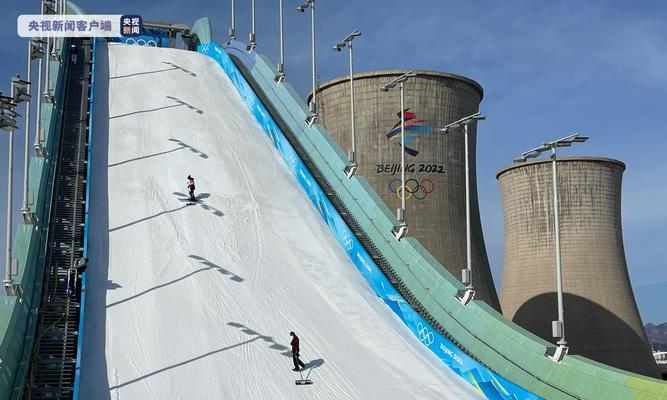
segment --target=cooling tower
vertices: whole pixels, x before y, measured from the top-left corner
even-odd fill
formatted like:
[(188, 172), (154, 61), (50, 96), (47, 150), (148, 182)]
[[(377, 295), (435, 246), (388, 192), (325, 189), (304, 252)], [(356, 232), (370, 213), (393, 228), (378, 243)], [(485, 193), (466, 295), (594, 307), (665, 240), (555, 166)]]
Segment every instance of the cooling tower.
[[(477, 111), (484, 92), (479, 84), (467, 78), (447, 73), (417, 70), (417, 76), (405, 82), (405, 106), (406, 132), (405, 138), (406, 186), (406, 208), (405, 219), (409, 226), (409, 235), (417, 238), (432, 255), (453, 275), (459, 279), (466, 264), (465, 170), (464, 137), (462, 127), (445, 135), (438, 131), (440, 127)], [(381, 92), (379, 87), (406, 72), (402, 70), (387, 70), (355, 74), (355, 113), (357, 161), (359, 165), (358, 174), (364, 176), (376, 190), (392, 211), (400, 207), (401, 150), (400, 125), (400, 92), (398, 87), (388, 92)], [(471, 175), (471, 191), (472, 267), (476, 298), (484, 300), (494, 308), (500, 309), (486, 253), (478, 208), (475, 170), (476, 127), (471, 125), (469, 135)], [(341, 147), (346, 151), (351, 147), (350, 89), (348, 77), (331, 80), (321, 85), (317, 99), (320, 119)]]
[[(644, 375), (658, 377), (657, 367), (647, 343), (630, 282), (624, 252), (621, 223), (621, 182), (625, 165), (617, 160), (588, 157), (558, 159), (558, 182), (561, 253), (563, 277), (565, 337), (570, 347), (570, 354), (579, 354), (599, 362)], [(502, 196), (505, 234), (505, 256), (501, 295), (501, 305), (506, 317), (550, 342), (555, 342), (551, 335), (551, 320), (557, 320), (557, 307), (552, 176), (552, 162), (550, 159), (510, 165), (497, 173)]]

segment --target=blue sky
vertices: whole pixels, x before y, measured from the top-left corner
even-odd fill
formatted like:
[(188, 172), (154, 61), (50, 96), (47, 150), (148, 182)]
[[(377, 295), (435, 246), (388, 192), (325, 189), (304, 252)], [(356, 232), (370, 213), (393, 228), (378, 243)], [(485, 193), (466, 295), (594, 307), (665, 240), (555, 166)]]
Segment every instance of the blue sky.
[[(662, 153), (667, 144), (663, 119), (667, 102), (667, 2), (657, 1), (630, 2), (588, 1), (537, 2), (528, 0), (503, 2), (426, 0), (415, 2), (387, 0), (341, 1), (317, 0), (319, 75), (323, 81), (347, 73), (347, 60), (329, 49), (354, 29), (362, 30), (362, 37), (355, 41), (355, 67), (357, 71), (391, 68), (431, 69), (464, 75), (477, 81), (486, 89), (481, 109), (489, 118), (480, 125), (478, 141), (478, 190), (486, 243), (497, 286), (501, 280), (503, 259), (503, 219), (499, 189), (494, 173), (523, 151), (571, 132), (580, 132), (592, 138), (585, 144), (560, 152), (564, 155), (610, 156), (626, 163), (623, 187), (623, 223), (626, 258), (644, 322), (667, 322), (667, 261), (664, 233), (667, 222), (667, 162)], [(140, 14), (146, 19), (191, 24), (197, 17), (210, 16), (216, 41), (225, 40), (229, 23), (229, 1), (169, 1), (143, 0), (105, 2), (81, 0), (77, 3), (89, 13)], [(39, 12), (37, 0), (3, 0), (0, 6), (0, 90), (6, 93), (10, 76), (26, 69), (26, 43), (16, 36), (16, 15)], [(289, 80), (304, 96), (310, 85), (310, 17), (296, 12), (297, 1), (285, 0), (286, 70)], [(256, 0), (258, 51), (278, 59), (277, 0)], [(0, 138), (0, 236), (4, 256), (7, 140), (3, 131)], [(237, 37), (246, 39), (250, 24), (250, 1), (237, 1)], [(16, 152), (21, 152), (23, 133), (16, 133)], [(21, 201), (20, 183), (16, 187), (15, 205)], [(16, 177), (22, 177), (22, 168), (16, 167)]]

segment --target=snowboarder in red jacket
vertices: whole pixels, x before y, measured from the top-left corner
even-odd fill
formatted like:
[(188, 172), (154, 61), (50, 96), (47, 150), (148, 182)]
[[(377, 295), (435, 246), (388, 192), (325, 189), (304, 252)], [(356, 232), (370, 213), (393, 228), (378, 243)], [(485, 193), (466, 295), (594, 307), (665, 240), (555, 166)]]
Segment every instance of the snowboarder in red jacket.
[(290, 336), (292, 336), (291, 344), (294, 367), (293, 371), (299, 371), (301, 366), (301, 368), (305, 367), (305, 365), (299, 358), (299, 350), (300, 352), (299, 343), (299, 339), (297, 335), (293, 332), (290, 332)]

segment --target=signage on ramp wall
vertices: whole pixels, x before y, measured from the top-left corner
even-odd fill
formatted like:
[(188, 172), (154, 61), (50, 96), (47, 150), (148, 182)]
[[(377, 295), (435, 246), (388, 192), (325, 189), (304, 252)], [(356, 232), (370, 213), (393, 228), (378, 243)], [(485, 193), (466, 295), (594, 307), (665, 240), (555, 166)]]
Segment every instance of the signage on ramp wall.
[(269, 136), (282, 157), (335, 235), (338, 241), (377, 295), (394, 311), (420, 341), (435, 354), (451, 369), (471, 384), (488, 398), (493, 400), (516, 399), (540, 399), (540, 398), (500, 376), (469, 356), (438, 332), (412, 308), (396, 290), (378, 268), (330, 202), (288, 141), (283, 133), (246, 80), (222, 47), (214, 43), (199, 45), (198, 51), (216, 60), (233, 83), (242, 98), (265, 132)]

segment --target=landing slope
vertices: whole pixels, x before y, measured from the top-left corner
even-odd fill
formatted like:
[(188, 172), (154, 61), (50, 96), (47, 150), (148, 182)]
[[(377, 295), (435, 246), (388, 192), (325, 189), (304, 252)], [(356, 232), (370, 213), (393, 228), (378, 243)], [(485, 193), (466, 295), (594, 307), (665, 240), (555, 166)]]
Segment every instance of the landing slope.
[[(372, 292), (335, 240), (219, 67), (203, 55), (179, 50), (109, 45), (98, 48), (91, 190), (90, 242), (84, 349), (82, 353), (81, 399), (407, 399), (480, 398), (474, 389), (436, 360)], [(309, 364), (305, 372), (315, 383), (310, 386), (295, 386), (289, 350), (289, 331), (294, 330), (301, 337), (302, 359)], [(200, 201), (192, 206), (183, 201), (187, 174), (195, 177)]]

